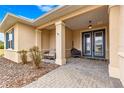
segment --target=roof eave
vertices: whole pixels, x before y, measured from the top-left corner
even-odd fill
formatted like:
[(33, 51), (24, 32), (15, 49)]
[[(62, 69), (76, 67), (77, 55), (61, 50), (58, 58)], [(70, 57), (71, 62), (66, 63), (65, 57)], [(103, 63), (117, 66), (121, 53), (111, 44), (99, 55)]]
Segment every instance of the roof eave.
[[(33, 26), (32, 23), (33, 25), (33, 21), (27, 19), (22, 17), (17, 16), (11, 13), (7, 13), (4, 18), (0, 24), (0, 32), (4, 32), (2, 27), (4, 27), (4, 23), (10, 19), (8, 18), (13, 18), (15, 20), (16, 18), (17, 22), (25, 23), (29, 24)], [(13, 23), (12, 25), (14, 25)]]
[(37, 18), (32, 22), (34, 22), (38, 21), (38, 20), (43, 18), (49, 15), (57, 10), (64, 8), (64, 7), (68, 5), (62, 5), (60, 6), (59, 6), (50, 11), (43, 15)]

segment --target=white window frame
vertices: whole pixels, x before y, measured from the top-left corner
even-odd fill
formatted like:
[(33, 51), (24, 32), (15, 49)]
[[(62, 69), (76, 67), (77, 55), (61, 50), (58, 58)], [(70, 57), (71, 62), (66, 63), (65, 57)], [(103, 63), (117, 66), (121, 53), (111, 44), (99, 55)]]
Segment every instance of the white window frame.
[(8, 49), (6, 50), (13, 50), (12, 47), (12, 32), (14, 28), (12, 28), (6, 33), (10, 34), (7, 36), (10, 36), (11, 33), (11, 39), (10, 41), (10, 37), (7, 38), (9, 38), (7, 44), (8, 42)]

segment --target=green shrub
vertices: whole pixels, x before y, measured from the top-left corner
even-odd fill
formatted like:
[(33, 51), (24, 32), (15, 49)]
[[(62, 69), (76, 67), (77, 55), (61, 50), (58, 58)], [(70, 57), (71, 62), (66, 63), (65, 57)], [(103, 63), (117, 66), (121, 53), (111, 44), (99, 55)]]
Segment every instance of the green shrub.
[(4, 44), (0, 44), (0, 49), (4, 49)]
[(30, 56), (33, 62), (33, 65), (36, 67), (34, 68), (39, 68), (40, 67), (41, 59), (41, 53), (38, 47), (36, 46), (33, 47), (29, 49), (30, 53)]
[(23, 64), (27, 64), (27, 51), (26, 50), (22, 50), (17, 52), (19, 53)]

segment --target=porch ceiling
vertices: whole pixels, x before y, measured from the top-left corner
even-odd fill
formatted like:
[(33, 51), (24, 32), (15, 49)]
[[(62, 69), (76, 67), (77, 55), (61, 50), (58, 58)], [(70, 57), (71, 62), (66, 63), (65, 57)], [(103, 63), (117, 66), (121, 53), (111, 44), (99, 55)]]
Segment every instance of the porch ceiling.
[(108, 6), (105, 6), (101, 7), (97, 9), (91, 11), (80, 15), (69, 19), (64, 21), (67, 27), (68, 27), (73, 30), (81, 29), (84, 28), (88, 27), (89, 23), (89, 20), (92, 20), (92, 23), (91, 23), (94, 27), (94, 25), (98, 25), (107, 24), (108, 22), (109, 17), (108, 14)]

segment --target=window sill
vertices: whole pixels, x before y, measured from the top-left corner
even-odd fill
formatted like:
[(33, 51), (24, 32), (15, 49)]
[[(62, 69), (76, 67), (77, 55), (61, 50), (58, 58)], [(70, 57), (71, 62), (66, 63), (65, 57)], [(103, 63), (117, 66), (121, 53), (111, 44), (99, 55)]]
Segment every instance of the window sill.
[(8, 51), (13, 51), (17, 52), (18, 51), (11, 48), (7, 49), (4, 49)]
[(11, 48), (7, 48), (9, 49), (5, 49), (8, 50), (14, 50)]

